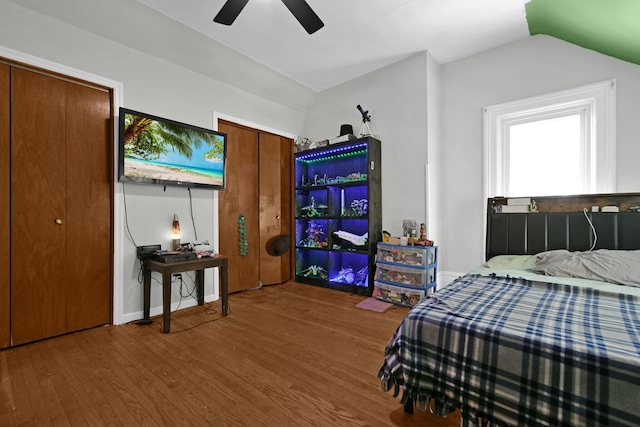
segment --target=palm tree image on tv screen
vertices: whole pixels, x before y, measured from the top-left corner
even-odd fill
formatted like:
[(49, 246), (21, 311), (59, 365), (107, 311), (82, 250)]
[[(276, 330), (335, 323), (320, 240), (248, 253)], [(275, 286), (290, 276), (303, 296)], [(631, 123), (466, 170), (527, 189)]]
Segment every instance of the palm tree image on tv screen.
[(127, 181), (185, 185), (192, 184), (224, 188), (225, 135), (216, 132), (163, 119), (128, 112), (124, 114), (121, 132), (124, 163), (120, 178)]

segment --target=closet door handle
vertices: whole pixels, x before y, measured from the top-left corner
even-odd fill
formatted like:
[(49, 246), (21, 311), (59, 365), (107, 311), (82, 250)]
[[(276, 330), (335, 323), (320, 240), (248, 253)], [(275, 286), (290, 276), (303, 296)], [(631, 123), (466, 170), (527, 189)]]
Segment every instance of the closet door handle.
[(55, 221), (56, 224), (61, 225), (62, 225), (64, 221), (63, 220), (62, 218), (56, 218)]

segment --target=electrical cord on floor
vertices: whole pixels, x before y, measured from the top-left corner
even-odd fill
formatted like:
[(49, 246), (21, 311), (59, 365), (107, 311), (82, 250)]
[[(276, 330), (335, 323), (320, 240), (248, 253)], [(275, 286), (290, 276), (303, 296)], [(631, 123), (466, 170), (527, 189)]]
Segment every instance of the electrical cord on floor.
[[(193, 295), (195, 291), (195, 280), (190, 275), (186, 274), (191, 280), (194, 288), (184, 296), (182, 291), (184, 282), (183, 282), (181, 273), (173, 276), (172, 283), (176, 280), (179, 279), (181, 283), (180, 288), (180, 296), (181, 298), (176, 309), (172, 311), (172, 313), (180, 309), (182, 299), (192, 296), (197, 302), (197, 298)], [(214, 319), (201, 322), (191, 327), (176, 331), (170, 332), (172, 334), (187, 331), (195, 328), (203, 324), (218, 320), (224, 317), (228, 317), (231, 313), (230, 306), (227, 300), (227, 315)], [(159, 314), (148, 319), (142, 319), (130, 322), (128, 324), (141, 326), (155, 323), (155, 319), (163, 315)], [(206, 302), (203, 306), (203, 310), (205, 314), (210, 315), (218, 314), (217, 309), (213, 308), (210, 302)], [(254, 289), (262, 288), (262, 283), (260, 281), (260, 285)], [(159, 284), (161, 284), (159, 280), (155, 279)]]
[(170, 334), (176, 334), (188, 331), (196, 328), (204, 324), (205, 324), (217, 321), (223, 319), (223, 317), (220, 317), (216, 318), (204, 321), (190, 327), (183, 329), (175, 331), (171, 331)]
[(154, 323), (153, 319), (149, 318), (151, 319), (143, 319), (136, 321), (131, 322), (128, 324), (141, 325), (148, 325)]
[[(229, 305), (227, 305), (227, 316), (222, 316), (217, 318), (204, 321), (190, 327), (184, 329), (171, 331), (170, 334), (178, 333), (194, 329), (204, 324), (219, 320), (224, 317), (228, 317), (231, 313)], [(159, 314), (148, 319), (143, 319), (135, 321), (130, 322), (127, 324), (134, 325), (147, 325), (155, 323), (155, 319), (163, 315)], [(217, 309), (213, 308), (210, 302), (208, 302), (203, 305), (203, 310), (205, 314), (210, 315), (218, 314)]]
[[(205, 324), (217, 321), (229, 316), (231, 312), (228, 304), (227, 306), (228, 310), (227, 311), (227, 316), (223, 316), (212, 319), (207, 320), (199, 323), (190, 327), (179, 330), (175, 330), (170, 332), (170, 334), (175, 334), (188, 331), (196, 328), (204, 324)], [(211, 307), (211, 302), (206, 302), (203, 307), (205, 314), (210, 315), (217, 314), (218, 312), (217, 310)]]
[(263, 283), (260, 281), (259, 280), (258, 286), (250, 288), (245, 289), (241, 290), (244, 292), (247, 291), (258, 290), (262, 288), (263, 287)]

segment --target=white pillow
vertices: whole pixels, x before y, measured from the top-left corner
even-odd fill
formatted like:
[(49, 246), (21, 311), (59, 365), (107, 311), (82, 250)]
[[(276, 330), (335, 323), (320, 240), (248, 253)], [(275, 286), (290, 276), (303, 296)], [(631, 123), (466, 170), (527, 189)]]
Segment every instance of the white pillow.
[(529, 270), (532, 270), (536, 265), (537, 260), (536, 255), (498, 255), (493, 257), (485, 263), (485, 267), (500, 269)]

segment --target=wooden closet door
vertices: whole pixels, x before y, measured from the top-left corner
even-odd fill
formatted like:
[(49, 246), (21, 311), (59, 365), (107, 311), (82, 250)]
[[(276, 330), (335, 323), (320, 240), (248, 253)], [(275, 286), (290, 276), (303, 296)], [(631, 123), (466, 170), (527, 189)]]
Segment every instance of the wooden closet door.
[[(260, 218), (260, 281), (264, 284), (279, 284), (291, 279), (291, 250), (282, 256), (271, 256), (266, 249), (269, 240), (284, 234), (291, 234), (292, 163), (293, 143), (291, 139), (268, 133), (261, 133), (259, 146), (260, 190), (259, 198)], [(292, 244), (294, 239), (290, 237)]]
[(0, 349), (8, 347), (10, 343), (10, 253), (6, 248), (10, 248), (10, 67), (0, 63), (0, 246), (5, 249), (0, 256)]
[[(279, 257), (270, 256), (267, 252), (266, 247), (269, 240), (282, 234), (291, 234), (292, 170), (293, 140), (221, 120), (218, 129), (228, 135), (227, 160), (227, 189), (219, 193), (219, 210), (220, 250), (222, 254), (229, 256), (229, 293), (253, 288), (261, 284), (271, 284), (282, 283), (292, 278), (291, 269), (291, 251)], [(240, 213), (244, 214), (247, 221), (247, 231), (249, 246), (248, 256), (241, 256), (238, 248), (237, 217)]]
[(65, 233), (66, 223), (65, 198), (65, 81), (17, 68), (12, 68), (12, 113), (11, 186), (11, 302), (11, 329), (13, 345), (65, 333), (66, 282), (75, 279), (67, 275), (65, 257), (66, 246)]
[[(258, 212), (258, 196), (259, 192), (258, 169), (258, 133), (243, 127), (238, 127), (226, 122), (220, 122), (218, 129), (228, 135), (227, 156), (226, 189), (218, 193), (219, 207), (219, 237), (220, 253), (228, 257), (228, 292), (235, 292), (259, 286), (260, 259), (259, 254), (259, 232), (260, 228)], [(248, 240), (248, 244), (246, 256), (241, 255), (239, 248), (237, 219), (240, 214), (244, 215), (246, 222), (246, 229)]]
[(112, 209), (111, 200), (113, 176), (111, 95), (108, 91), (68, 82), (66, 86), (66, 187), (66, 284), (66, 331), (73, 331), (110, 323), (112, 302)]
[(111, 104), (109, 92), (34, 72), (12, 68), (11, 213), (11, 332), (13, 345), (19, 344), (99, 325), (109, 323), (111, 310), (112, 233), (111, 204), (112, 183)]

